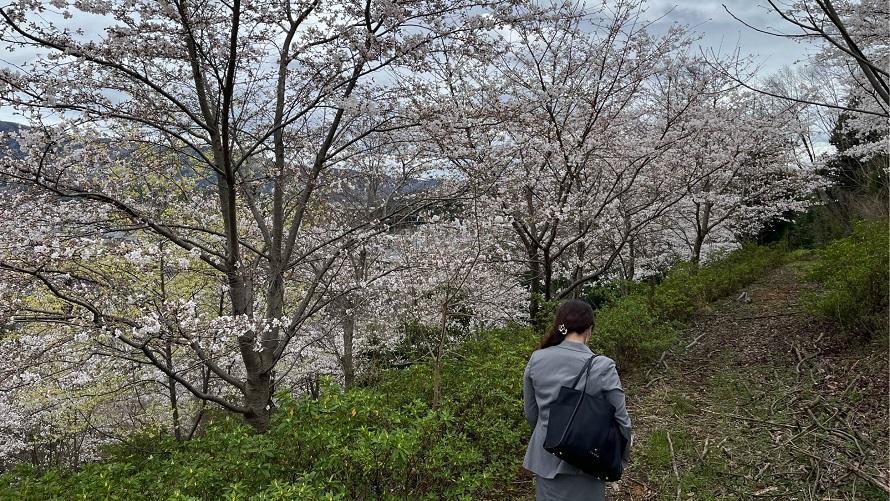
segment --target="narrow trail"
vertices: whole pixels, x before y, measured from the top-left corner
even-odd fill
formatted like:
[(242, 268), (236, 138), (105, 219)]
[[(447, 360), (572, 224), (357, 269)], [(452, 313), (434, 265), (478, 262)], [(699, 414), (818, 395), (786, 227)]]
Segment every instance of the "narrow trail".
[(719, 301), (698, 315), (685, 331), (682, 340), (661, 366), (646, 375), (627, 379), (628, 404), (638, 433), (633, 463), (626, 480), (612, 492), (614, 499), (887, 499), (888, 356), (886, 346), (855, 340), (805, 313), (801, 305), (802, 297), (814, 287), (799, 280), (801, 261), (772, 271), (733, 297)]
[(794, 499), (799, 500), (888, 499), (890, 480), (888, 472), (888, 356), (886, 342), (869, 342), (839, 333), (837, 329), (804, 313), (800, 300), (813, 286), (799, 280), (800, 270), (807, 262), (794, 262), (769, 273), (730, 298), (720, 300), (698, 314), (686, 328), (679, 343), (655, 368), (622, 378), (635, 431), (632, 462), (622, 481), (606, 489), (609, 500), (683, 499)]

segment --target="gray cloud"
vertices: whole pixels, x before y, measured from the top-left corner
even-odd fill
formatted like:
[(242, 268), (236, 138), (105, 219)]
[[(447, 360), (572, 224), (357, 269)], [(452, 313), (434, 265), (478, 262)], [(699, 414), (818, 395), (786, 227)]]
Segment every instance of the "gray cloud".
[(742, 55), (750, 55), (760, 67), (760, 76), (766, 76), (786, 66), (792, 66), (806, 60), (815, 49), (812, 45), (757, 32), (733, 18), (724, 8), (724, 4), (734, 15), (755, 27), (772, 31), (793, 32), (766, 3), (739, 0), (705, 1), (650, 0), (647, 4), (646, 17), (651, 20), (660, 19), (652, 26), (655, 31), (666, 30), (671, 24), (676, 23), (687, 25), (702, 36), (699, 45), (706, 51), (732, 52), (737, 46)]
[[(759, 28), (786, 31), (790, 30), (777, 15), (770, 10), (765, 2), (738, 0), (696, 1), (687, 0), (649, 0), (646, 4), (645, 18), (658, 21), (651, 27), (654, 32), (665, 31), (674, 23), (687, 25), (703, 37), (698, 43), (703, 50), (726, 53), (734, 51), (737, 45), (743, 55), (750, 55), (760, 67), (760, 76), (767, 76), (787, 65), (794, 65), (806, 59), (814, 50), (813, 46), (756, 32), (731, 17), (724, 8), (724, 4), (737, 16), (750, 24)], [(107, 21), (97, 16), (79, 13), (66, 22), (58, 17), (50, 20), (73, 29), (84, 29), (84, 38), (97, 38), (107, 25)], [(34, 60), (36, 53), (33, 49), (20, 49), (11, 54), (7, 52), (0, 61), (0, 66), (18, 65)], [(0, 107), (0, 120), (24, 121), (8, 107)]]

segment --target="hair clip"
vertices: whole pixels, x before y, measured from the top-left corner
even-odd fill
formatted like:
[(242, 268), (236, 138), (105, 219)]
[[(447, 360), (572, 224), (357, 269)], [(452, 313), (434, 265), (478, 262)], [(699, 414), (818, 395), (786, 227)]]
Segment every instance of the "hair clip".
[(559, 324), (558, 329), (559, 331), (562, 335), (566, 335), (568, 332), (566, 327), (565, 324)]

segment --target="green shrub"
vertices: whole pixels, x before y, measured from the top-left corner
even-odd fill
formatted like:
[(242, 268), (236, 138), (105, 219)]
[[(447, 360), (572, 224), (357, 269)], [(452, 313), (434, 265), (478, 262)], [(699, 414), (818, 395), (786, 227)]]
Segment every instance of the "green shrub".
[(660, 316), (677, 320), (683, 320), (705, 305), (742, 288), (754, 281), (765, 272), (781, 264), (786, 256), (785, 250), (779, 246), (763, 246), (747, 245), (740, 249), (717, 256), (704, 266), (687, 263), (672, 269), (665, 280), (657, 287), (655, 301)]
[(751, 245), (716, 257), (706, 264), (701, 266), (694, 263), (683, 263), (672, 268), (662, 281), (646, 292), (639, 286), (627, 296), (612, 300), (598, 311), (594, 337), (594, 346), (613, 357), (619, 364), (624, 366), (650, 361), (657, 357), (675, 341), (680, 325), (702, 307), (747, 285), (767, 271), (781, 264), (786, 254), (781, 246), (755, 246)]
[[(514, 479), (530, 433), (522, 412), (522, 371), (539, 337), (531, 328), (515, 327), (474, 335), (445, 357), (442, 373), (442, 399), (437, 409), (429, 406), (433, 377), (429, 366), (421, 364), (381, 372), (371, 385), (342, 390), (325, 378), (318, 400), (280, 395), (270, 430), (259, 436), (235, 418), (217, 414), (200, 438), (181, 443), (165, 435), (146, 435), (107, 450), (105, 462), (86, 465), (77, 470), (54, 469), (44, 473), (23, 467), (0, 476), (0, 500), (75, 499), (275, 500), (294, 499), (466, 500), (504, 497), (491, 492)], [(750, 281), (781, 260), (781, 249), (753, 248), (733, 252), (705, 266), (682, 265), (656, 286), (606, 287), (590, 293), (602, 298), (593, 345), (597, 350), (625, 363), (639, 362), (656, 356), (674, 341), (679, 323), (703, 304)]]
[(834, 241), (818, 252), (816, 261), (807, 275), (808, 279), (821, 285), (821, 291), (805, 296), (804, 303), (808, 310), (817, 315), (833, 320), (851, 333), (870, 336), (887, 333), (888, 303), (888, 284), (890, 277), (888, 270), (890, 238), (887, 219), (856, 223), (850, 236)]
[(625, 365), (651, 357), (669, 348), (676, 338), (677, 332), (672, 323), (657, 317), (645, 297), (635, 294), (626, 297), (601, 310), (597, 316), (593, 346), (597, 352), (608, 354), (614, 359)]
[(516, 474), (516, 458), (523, 454), (529, 431), (522, 414), (522, 371), (537, 338), (527, 329), (492, 330), (460, 347), (459, 352), (447, 357), (442, 376), (443, 400), (437, 410), (427, 404), (431, 386), (430, 369), (420, 366), (391, 371), (374, 388), (354, 388), (344, 392), (325, 378), (319, 400), (279, 396), (279, 406), (268, 433), (257, 435), (235, 418), (220, 417), (208, 426), (204, 436), (188, 442), (179, 442), (167, 436), (144, 436), (125, 445), (110, 448), (105, 462), (86, 465), (78, 470), (55, 469), (42, 474), (26, 466), (0, 477), (0, 499), (144, 499), (333, 500), (374, 499), (389, 500), (478, 499), (482, 493)]

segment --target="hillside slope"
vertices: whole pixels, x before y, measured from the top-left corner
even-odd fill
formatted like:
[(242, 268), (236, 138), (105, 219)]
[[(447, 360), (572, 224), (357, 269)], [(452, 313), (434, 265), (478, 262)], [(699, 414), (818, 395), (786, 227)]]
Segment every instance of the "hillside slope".
[[(800, 281), (801, 269), (809, 265), (805, 261), (789, 264), (755, 281), (740, 295), (719, 301), (695, 317), (684, 333), (684, 340), (652, 371), (624, 377), (629, 409), (636, 429), (633, 463), (621, 483), (610, 486), (610, 498), (626, 500), (678, 499), (887, 499), (888, 361), (886, 344), (881, 341), (868, 343), (845, 335), (832, 326), (808, 316), (801, 308), (801, 297), (814, 286)], [(532, 480), (527, 477), (525, 497), (534, 499)]]

